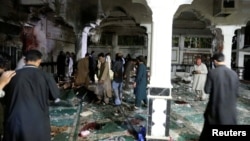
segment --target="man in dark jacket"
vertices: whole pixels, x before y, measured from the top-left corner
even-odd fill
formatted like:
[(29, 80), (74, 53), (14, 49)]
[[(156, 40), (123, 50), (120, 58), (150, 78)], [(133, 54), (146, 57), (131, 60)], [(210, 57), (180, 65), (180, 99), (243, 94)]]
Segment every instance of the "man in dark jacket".
[(222, 53), (218, 53), (213, 56), (213, 59), (216, 66), (216, 68), (209, 71), (205, 85), (205, 92), (210, 95), (209, 99), (204, 115), (205, 123), (200, 137), (200, 141), (208, 140), (208, 137), (211, 136), (211, 125), (236, 125), (237, 123), (237, 113), (236, 104), (238, 95), (239, 83), (239, 79), (237, 73), (232, 70), (226, 67), (224, 61), (225, 57)]
[(49, 104), (49, 100), (56, 100), (59, 95), (59, 90), (53, 77), (49, 75), (42, 70), (38, 68), (41, 62), (42, 55), (39, 51), (35, 50), (30, 50), (26, 53), (25, 58), (26, 64), (23, 68), (16, 71), (16, 74), (5, 88), (6, 94), (4, 98), (5, 109), (4, 128), (4, 141), (51, 141), (50, 130)]
[(65, 65), (66, 60), (66, 56), (63, 51), (60, 51), (60, 52), (57, 58), (57, 75), (60, 80), (64, 80), (65, 74), (65, 67), (66, 63)]
[(115, 96), (115, 105), (120, 105), (121, 103), (122, 97), (122, 93), (123, 71), (124, 67), (123, 69), (123, 61), (120, 55), (119, 57), (119, 54), (116, 54), (115, 62), (114, 63), (112, 67), (112, 70), (114, 73), (112, 84), (112, 86)]

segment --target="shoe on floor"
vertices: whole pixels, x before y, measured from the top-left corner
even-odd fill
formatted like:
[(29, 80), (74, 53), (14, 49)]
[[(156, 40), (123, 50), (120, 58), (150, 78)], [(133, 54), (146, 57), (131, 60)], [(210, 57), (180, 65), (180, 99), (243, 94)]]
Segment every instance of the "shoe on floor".
[(138, 110), (139, 108), (140, 107), (134, 106), (134, 109)]
[(200, 98), (200, 101), (206, 101), (208, 99), (206, 98)]

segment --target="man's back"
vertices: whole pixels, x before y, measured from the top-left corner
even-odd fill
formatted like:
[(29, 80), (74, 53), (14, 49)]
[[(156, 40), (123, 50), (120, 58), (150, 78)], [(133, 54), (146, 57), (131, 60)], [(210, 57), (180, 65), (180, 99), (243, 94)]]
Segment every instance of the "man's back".
[(236, 103), (238, 94), (239, 80), (237, 74), (232, 70), (223, 65), (221, 65), (212, 70), (208, 73), (207, 82), (206, 80), (205, 91), (206, 93), (210, 94), (210, 96), (209, 100), (205, 114), (210, 116), (214, 118), (212, 119), (211, 120), (211, 124), (235, 124), (237, 123), (236, 114)]
[(89, 72), (89, 57), (85, 57), (85, 58), (80, 59), (77, 64), (77, 71), (75, 80), (75, 84), (78, 85), (85, 84), (87, 86), (89, 83), (89, 74), (88, 76)]
[(214, 85), (210, 90), (207, 85), (205, 89), (206, 91), (206, 92), (210, 93), (219, 92), (217, 91), (224, 92), (226, 89), (228, 93), (230, 93), (234, 92), (234, 94), (238, 94), (238, 90), (239, 82), (238, 76), (234, 71), (230, 69), (225, 66), (218, 66), (218, 67), (214, 69), (209, 72), (208, 76), (212, 76), (208, 78), (213, 80), (210, 80), (214, 82), (214, 84), (218, 84), (219, 85)]
[(119, 61), (115, 61), (113, 66), (112, 69), (113, 73), (114, 71), (114, 76), (113, 80), (119, 83), (121, 83), (123, 80), (123, 64), (121, 60)]
[(5, 98), (6, 111), (5, 114), (5, 130), (6, 132), (4, 136), (5, 140), (10, 141), (16, 141), (22, 139), (25, 141), (50, 141), (50, 133), (49, 106), (49, 98), (53, 100), (57, 98), (59, 94), (59, 91), (56, 84), (54, 79), (47, 74), (41, 70), (32, 66), (26, 66), (26, 67), (17, 71), (15, 76), (7, 86), (5, 90), (7, 94)]

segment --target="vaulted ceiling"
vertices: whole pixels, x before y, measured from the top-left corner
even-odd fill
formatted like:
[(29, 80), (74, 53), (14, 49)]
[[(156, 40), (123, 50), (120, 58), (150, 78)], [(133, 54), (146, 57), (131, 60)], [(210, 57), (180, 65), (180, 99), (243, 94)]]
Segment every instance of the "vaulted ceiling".
[[(101, 26), (112, 29), (122, 26), (133, 27), (140, 27), (140, 24), (145, 23), (152, 23), (152, 12), (146, 0), (0, 0), (0, 20), (17, 24), (21, 24), (29, 19), (34, 20), (39, 20), (40, 15), (46, 16), (63, 25), (72, 27), (76, 32), (80, 32), (86, 24), (95, 23), (99, 17), (102, 19)], [(250, 18), (249, 15), (250, 0), (193, 0), (192, 5), (184, 5), (180, 6), (175, 15), (173, 25), (174, 31), (177, 35), (181, 30), (188, 34), (192, 30), (200, 31), (203, 30), (209, 30), (208, 27), (212, 25), (221, 24), (230, 24), (245, 25)], [(223, 8), (224, 2), (229, 3), (234, 2), (234, 8)], [(163, 18), (169, 18), (164, 16), (164, 12), (162, 15)]]
[[(125, 27), (133, 27), (133, 29), (139, 31), (137, 32), (141, 32), (141, 29), (139, 25), (141, 23), (151, 23), (152, 19), (152, 13), (149, 7), (147, 7), (146, 3), (133, 3), (134, 0), (91, 0), (85, 1), (79, 0), (75, 0), (73, 1), (69, 1), (66, 10), (65, 19), (69, 21), (77, 30), (81, 30), (85, 25), (91, 22), (96, 22), (97, 19), (102, 19), (101, 23), (101, 27), (112, 32), (114, 30), (120, 29), (125, 31), (129, 29)], [(145, 2), (147, 1), (143, 0), (141, 0)]]

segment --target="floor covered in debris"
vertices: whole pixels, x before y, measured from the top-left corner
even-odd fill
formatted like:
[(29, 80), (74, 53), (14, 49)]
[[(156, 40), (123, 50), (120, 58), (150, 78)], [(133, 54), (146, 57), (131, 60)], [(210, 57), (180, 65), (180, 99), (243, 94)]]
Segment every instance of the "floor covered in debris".
[[(97, 104), (93, 102), (95, 98), (91, 92), (86, 93), (82, 93), (81, 90), (65, 89), (61, 89), (61, 102), (56, 104), (51, 103), (50, 109), (52, 141), (133, 141), (137, 140), (137, 133), (146, 125), (147, 113), (147, 107), (142, 107), (137, 110), (133, 108), (134, 98), (133, 91), (124, 91), (124, 97), (122, 106), (117, 107), (111, 104), (109, 105)], [(190, 89), (190, 85), (179, 81), (173, 83), (171, 108), (170, 117), (170, 134), (172, 141), (196, 141), (198, 138), (204, 122), (203, 115), (207, 101), (195, 101), (195, 94)], [(241, 97), (238, 100), (238, 112), (239, 124), (246, 124), (250, 125), (250, 84), (241, 83), (240, 90)]]

